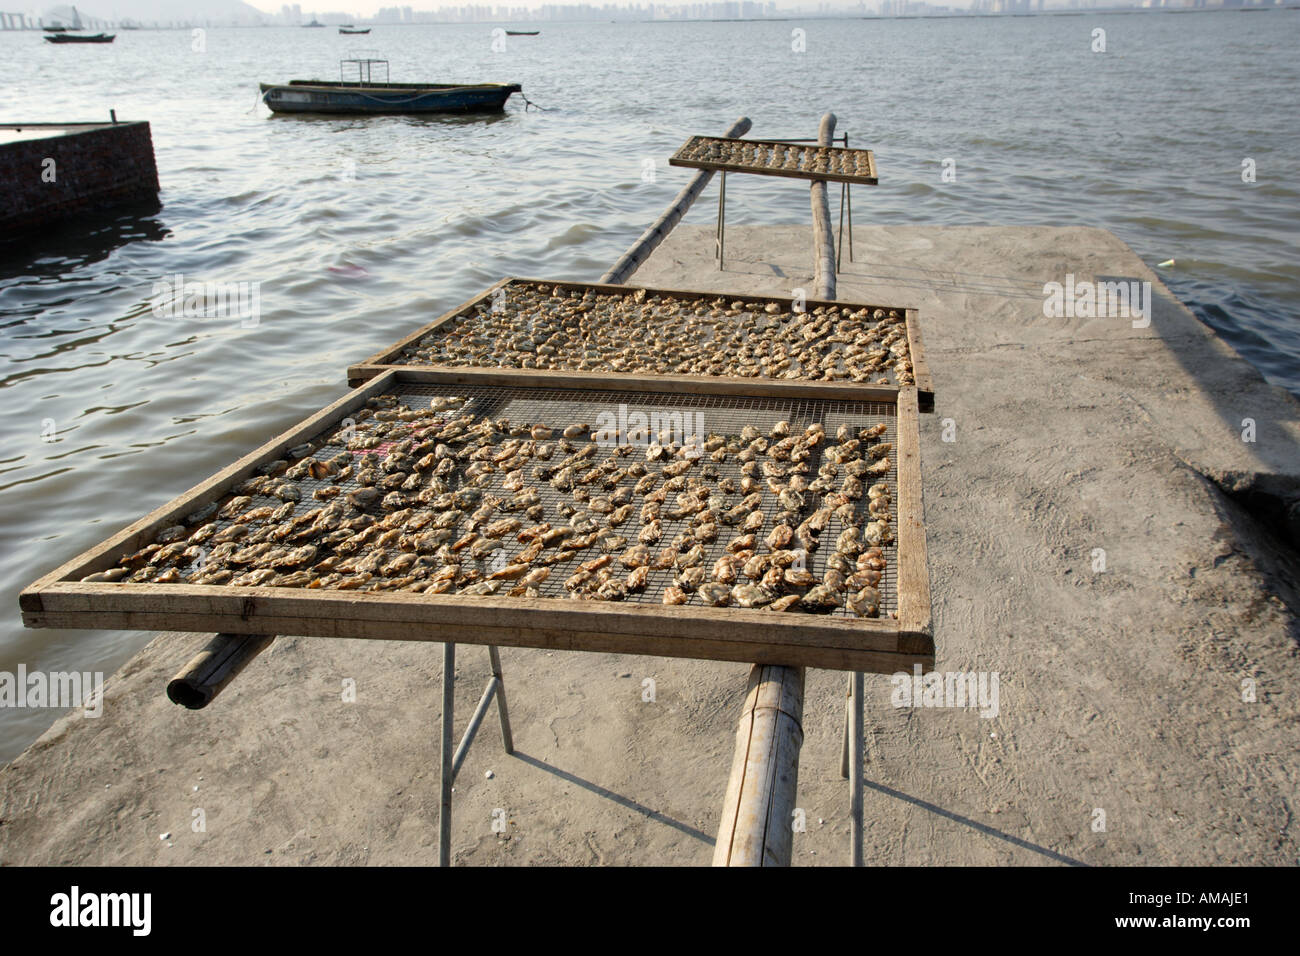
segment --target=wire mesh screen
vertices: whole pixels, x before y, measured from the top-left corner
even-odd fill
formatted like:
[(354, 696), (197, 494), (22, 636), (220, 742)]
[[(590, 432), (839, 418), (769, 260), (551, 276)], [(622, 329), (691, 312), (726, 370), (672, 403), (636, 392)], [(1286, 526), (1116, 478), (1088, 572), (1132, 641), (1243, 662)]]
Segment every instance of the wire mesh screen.
[[(96, 580), (418, 591), (721, 606), (788, 606), (790, 612), (877, 616), (848, 600), (864, 587), (858, 557), (867, 552), (869, 528), (878, 532), (878, 615), (896, 612), (896, 544), (891, 533), (897, 476), (896, 407), (890, 403), (492, 386), (425, 385), (396, 381), (392, 393), (374, 398), (219, 500), (173, 528)], [(831, 602), (807, 600), (837, 566), (842, 579), (860, 575), (852, 587), (833, 579)], [(640, 544), (654, 557), (634, 586), (628, 553)], [(756, 556), (764, 574), (784, 565), (792, 581), (748, 575), (745, 568)], [(718, 562), (730, 555), (734, 581), (725, 597)], [(530, 553), (546, 529), (571, 531)], [(647, 518), (647, 505), (659, 495), (657, 518)], [(808, 528), (818, 514), (825, 520), (815, 536)], [(786, 542), (779, 528), (803, 533)], [(657, 519), (652, 543), (642, 534)], [(737, 546), (746, 533), (755, 536), (750, 546)]]

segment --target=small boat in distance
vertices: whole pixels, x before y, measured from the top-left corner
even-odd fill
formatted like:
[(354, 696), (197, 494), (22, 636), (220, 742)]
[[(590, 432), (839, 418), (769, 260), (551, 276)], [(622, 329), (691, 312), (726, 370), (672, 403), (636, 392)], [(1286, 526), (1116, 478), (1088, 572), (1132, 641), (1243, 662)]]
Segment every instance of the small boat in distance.
[(348, 35), (364, 35), (370, 33), (370, 28), (364, 28), (360, 29), (349, 26), (342, 26), (338, 30), (339, 34)]
[(115, 38), (115, 34), (102, 34), (86, 35), (66, 33), (52, 33), (44, 38), (48, 42), (59, 44), (70, 43), (111, 43)]
[(535, 36), (540, 34), (540, 31), (512, 31), (509, 30), (505, 31), (507, 36)]
[[(259, 84), (263, 102), (275, 113), (361, 114), (482, 113), (503, 111), (510, 94), (523, 91), (520, 84), (483, 83), (479, 84), (388, 83), (388, 60), (353, 57), (340, 61), (341, 81), (293, 80), (286, 84)], [(357, 79), (341, 79), (348, 66), (356, 67)], [(372, 75), (381, 66), (386, 78), (381, 82), (373, 82)]]
[(313, 19), (311, 22), (301, 25), (305, 28), (323, 28), (325, 25)]
[(62, 33), (67, 32), (68, 28), (63, 26), (47, 26), (42, 28), (44, 32), (53, 33)]

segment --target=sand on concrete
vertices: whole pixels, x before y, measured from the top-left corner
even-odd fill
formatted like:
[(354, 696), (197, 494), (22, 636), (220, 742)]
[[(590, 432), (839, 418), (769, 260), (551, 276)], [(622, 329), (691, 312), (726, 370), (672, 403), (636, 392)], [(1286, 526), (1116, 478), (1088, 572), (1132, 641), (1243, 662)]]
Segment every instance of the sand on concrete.
[[(1296, 492), (1300, 466), (1300, 405), (1212, 336), (1116, 236), (1093, 228), (857, 227), (856, 260), (839, 277), (840, 299), (919, 308), (938, 402), (920, 424), (938, 670), (999, 674), (998, 715), (957, 708), (894, 708), (888, 676), (867, 676), (865, 850), (867, 864), (1296, 864), (1300, 854), (1293, 818), (1300, 764)], [(10, 864), (436, 864), (439, 645), (279, 638), (207, 711), (183, 712), (163, 697), (165, 682), (205, 639), (198, 635), (160, 635), (109, 680), (102, 718), (70, 713), (0, 774), (0, 862)], [(457, 782), (453, 858), (457, 864), (708, 864), (718, 821), (748, 666), (642, 657), (503, 649), (502, 656), (518, 754), (505, 757), (490, 714)], [(786, 294), (812, 285), (809, 228), (729, 228), (726, 272), (712, 262), (712, 227), (678, 228), (632, 280), (646, 285)], [(798, 801), (807, 830), (794, 835), (795, 864), (842, 864), (848, 856), (848, 792), (838, 773), (845, 675), (813, 669), (808, 675)], [(1076, 280), (1149, 280), (1157, 298), (1148, 329), (1121, 318), (1046, 318), (1043, 284)], [(485, 649), (459, 646), (457, 726), (463, 728), (489, 673)], [(1255, 421), (1255, 442), (1242, 441), (1245, 418)], [(344, 702), (345, 680), (355, 681), (356, 702)]]

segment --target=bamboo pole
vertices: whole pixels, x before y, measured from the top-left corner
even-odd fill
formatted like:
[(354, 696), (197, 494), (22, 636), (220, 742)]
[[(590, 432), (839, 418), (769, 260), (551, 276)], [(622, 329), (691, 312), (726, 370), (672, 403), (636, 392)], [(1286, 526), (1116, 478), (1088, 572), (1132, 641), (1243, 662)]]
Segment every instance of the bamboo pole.
[[(711, 180), (714, 171), (708, 170), (699, 170), (688, 184), (678, 194), (666, 210), (599, 280), (603, 283), (624, 283), (672, 230)], [(742, 137), (752, 127), (749, 118), (741, 116), (722, 136), (727, 138)]]
[[(810, 186), (814, 240), (814, 298), (832, 301), (836, 296), (836, 274), (833, 233), (829, 208), (827, 180), (814, 180)], [(836, 119), (834, 113), (826, 113), (821, 120), (818, 136), (818, 145), (822, 147), (832, 146)]]
[[(798, 763), (802, 742), (804, 668), (754, 665), (750, 674), (748, 692), (737, 733), (737, 742), (713, 862), (715, 866), (789, 866), (793, 850), (793, 819), (797, 790)], [(836, 297), (834, 248), (826, 180), (811, 183), (815, 263), (815, 299), (832, 300)], [(832, 146), (836, 119), (831, 112), (821, 117), (818, 145)], [(860, 767), (850, 758), (849, 762), (860, 777)]]
[(748, 690), (737, 733), (736, 748), (713, 859), (713, 866), (788, 866), (791, 861), (799, 756), (803, 740), (802, 719), (804, 688), (804, 668), (754, 665), (750, 672)]
[(167, 686), (167, 695), (172, 702), (194, 710), (204, 708), (237, 676), (248, 663), (272, 643), (275, 635), (251, 635), (220, 633), (214, 636), (200, 653), (194, 656)]

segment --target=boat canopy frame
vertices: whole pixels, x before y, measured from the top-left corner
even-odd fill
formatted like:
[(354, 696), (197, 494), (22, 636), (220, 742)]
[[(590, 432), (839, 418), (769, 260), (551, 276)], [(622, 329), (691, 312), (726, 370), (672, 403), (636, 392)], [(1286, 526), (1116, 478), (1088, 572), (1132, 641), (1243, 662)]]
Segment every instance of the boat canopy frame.
[[(360, 86), (384, 84), (390, 84), (389, 61), (378, 56), (377, 51), (357, 51), (357, 56), (340, 60), (340, 83), (350, 83), (350, 78), (344, 74), (351, 66), (356, 68), (356, 85)], [(375, 70), (381, 66), (383, 70), (383, 81), (375, 81), (373, 75)]]

